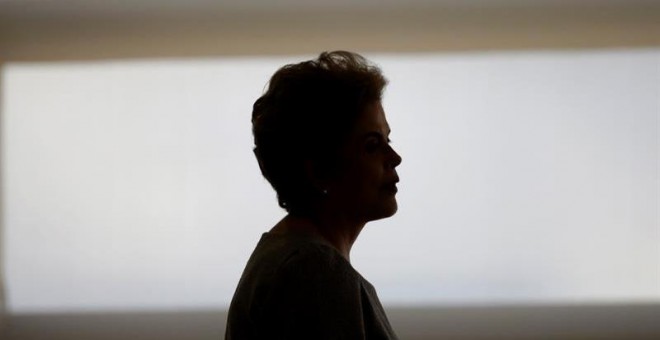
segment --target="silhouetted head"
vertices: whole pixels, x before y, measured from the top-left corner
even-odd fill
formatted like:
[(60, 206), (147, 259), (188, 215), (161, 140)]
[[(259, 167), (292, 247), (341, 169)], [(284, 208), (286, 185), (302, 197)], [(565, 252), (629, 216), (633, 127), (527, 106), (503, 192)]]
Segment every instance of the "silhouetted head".
[[(284, 66), (271, 77), (266, 93), (253, 104), (252, 121), (255, 147), (254, 151), (263, 174), (277, 192), (279, 205), (291, 214), (309, 216), (320, 203), (330, 200), (346, 203), (346, 209), (359, 204), (362, 210), (368, 209), (371, 201), (384, 200), (379, 195), (388, 195), (393, 199), (398, 178), (394, 169), (402, 160), (389, 146), (387, 136), (389, 129), (380, 103), (383, 90), (387, 82), (379, 68), (357, 54), (343, 51), (322, 53), (317, 59)], [(375, 219), (391, 215), (396, 211), (396, 200), (393, 207), (389, 207), (389, 212), (365, 212)], [(370, 150), (365, 149), (369, 141)]]

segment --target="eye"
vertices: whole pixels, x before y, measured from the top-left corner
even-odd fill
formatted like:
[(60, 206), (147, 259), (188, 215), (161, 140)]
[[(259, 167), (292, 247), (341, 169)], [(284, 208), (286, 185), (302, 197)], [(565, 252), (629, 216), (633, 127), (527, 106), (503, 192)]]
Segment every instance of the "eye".
[(376, 138), (369, 138), (366, 143), (365, 146), (366, 151), (370, 153), (374, 152), (379, 148), (380, 144), (381, 144), (380, 139)]

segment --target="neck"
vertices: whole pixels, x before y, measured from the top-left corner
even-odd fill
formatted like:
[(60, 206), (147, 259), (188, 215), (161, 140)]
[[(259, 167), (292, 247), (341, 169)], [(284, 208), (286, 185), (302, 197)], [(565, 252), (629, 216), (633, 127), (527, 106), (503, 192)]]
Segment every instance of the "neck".
[(303, 233), (318, 237), (333, 246), (344, 258), (350, 262), (350, 251), (365, 223), (357, 223), (348, 221), (348, 219), (337, 216), (319, 214), (319, 216), (313, 217), (294, 216), (289, 214), (271, 229), (271, 232), (283, 234), (290, 233)]

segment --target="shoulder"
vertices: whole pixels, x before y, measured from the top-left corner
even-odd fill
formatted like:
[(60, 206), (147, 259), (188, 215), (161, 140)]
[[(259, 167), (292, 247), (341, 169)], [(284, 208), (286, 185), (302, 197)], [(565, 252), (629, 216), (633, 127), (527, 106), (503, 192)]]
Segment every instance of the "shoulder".
[(308, 286), (313, 287), (318, 284), (330, 286), (335, 285), (357, 285), (360, 281), (360, 276), (346, 259), (336, 250), (329, 245), (316, 242), (308, 242), (296, 245), (293, 251), (289, 252), (287, 257), (281, 264), (277, 271), (276, 276), (283, 279), (295, 280)]
[(300, 294), (306, 291), (312, 292), (319, 289), (330, 289), (344, 291), (350, 289), (357, 289), (361, 282), (361, 276), (337, 250), (323, 241), (314, 238), (297, 235), (264, 234), (258, 244), (247, 264), (239, 284), (239, 291), (247, 291), (251, 294), (258, 294), (261, 301), (267, 295), (280, 295), (287, 292), (293, 287), (297, 287), (296, 293)]
[(268, 290), (266, 305), (280, 306), (311, 305), (323, 306), (349, 300), (354, 301), (359, 300), (362, 282), (360, 275), (340, 253), (330, 245), (311, 239), (280, 238), (275, 241), (280, 243), (278, 247), (283, 256), (272, 271), (267, 284)]
[(233, 334), (248, 332), (257, 338), (288, 339), (306, 338), (325, 339), (360, 339), (364, 336), (363, 305), (363, 289), (361, 277), (353, 268), (348, 261), (329, 245), (314, 240), (265, 235), (257, 247), (242, 277), (231, 305), (228, 326)]
[(334, 248), (321, 244), (310, 243), (298, 246), (281, 265), (275, 273), (267, 298), (263, 302), (259, 322), (271, 334), (279, 334), (274, 338), (301, 338), (302, 334), (319, 339), (356, 339), (363, 338), (364, 333), (362, 284), (361, 277), (352, 267)]

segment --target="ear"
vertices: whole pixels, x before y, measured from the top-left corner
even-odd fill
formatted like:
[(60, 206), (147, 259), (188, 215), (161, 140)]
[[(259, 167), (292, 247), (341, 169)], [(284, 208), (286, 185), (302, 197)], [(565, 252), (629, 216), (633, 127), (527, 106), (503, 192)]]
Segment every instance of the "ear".
[(304, 170), (306, 178), (314, 189), (318, 192), (322, 193), (328, 189), (327, 187), (328, 183), (327, 178), (327, 171), (325, 171), (319, 167), (318, 163), (315, 162), (309, 159), (304, 161)]

